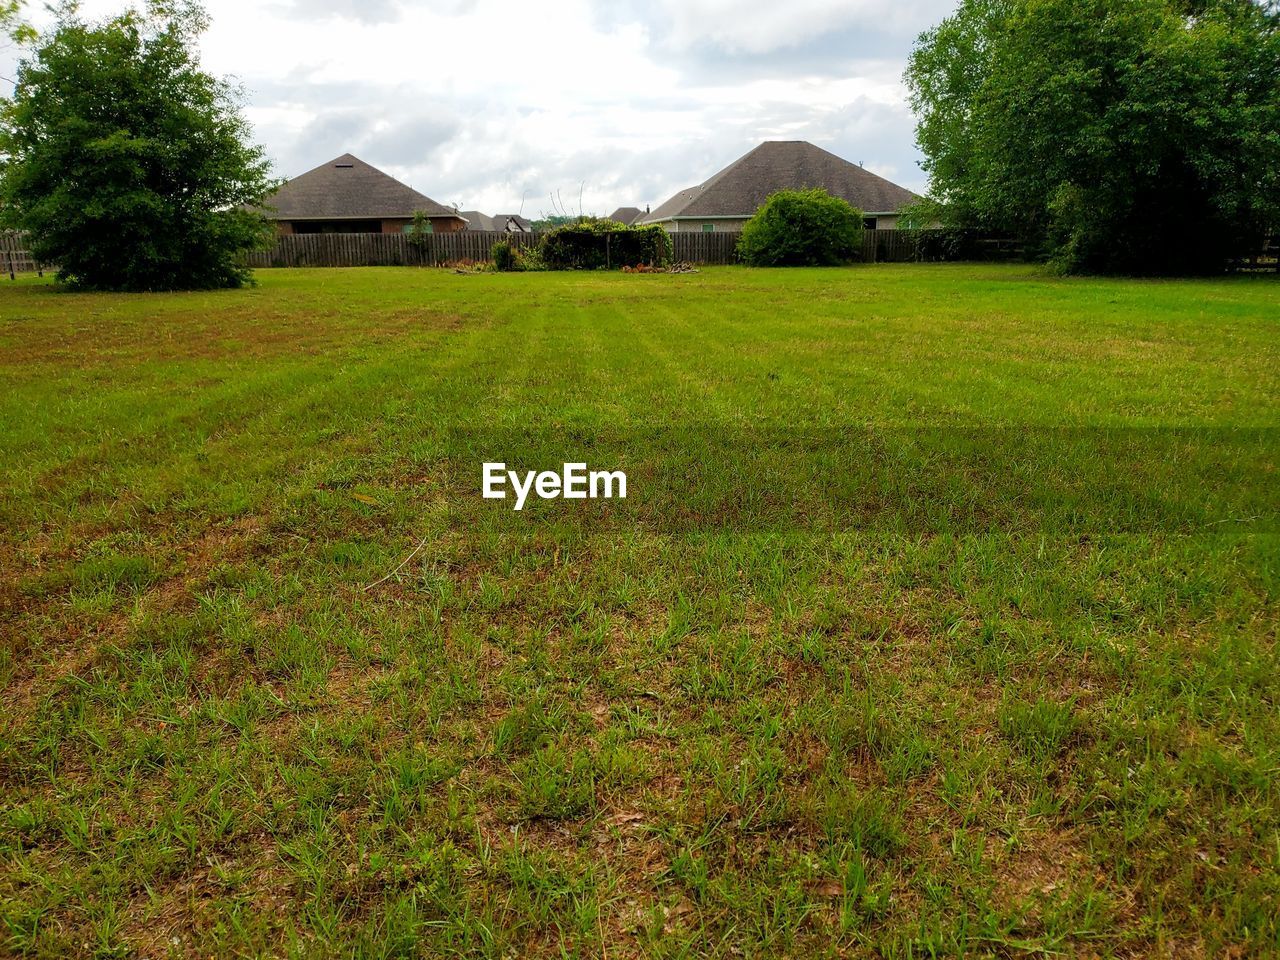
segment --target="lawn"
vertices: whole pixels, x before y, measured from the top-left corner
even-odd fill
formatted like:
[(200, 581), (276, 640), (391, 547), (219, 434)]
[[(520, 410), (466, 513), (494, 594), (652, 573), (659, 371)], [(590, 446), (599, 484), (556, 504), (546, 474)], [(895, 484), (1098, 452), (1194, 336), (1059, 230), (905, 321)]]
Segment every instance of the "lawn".
[[(172, 295), (75, 295), (30, 278), (0, 288), (0, 954), (55, 956), (1233, 956), (1280, 954), (1280, 284), (1273, 277), (1177, 282), (1062, 279), (1022, 266), (891, 265), (833, 270), (708, 269), (695, 275), (479, 274), (426, 269), (264, 271), (252, 290)], [(627, 501), (542, 501), (521, 512), (479, 496), (482, 461), (546, 469), (577, 459), (629, 473)]]

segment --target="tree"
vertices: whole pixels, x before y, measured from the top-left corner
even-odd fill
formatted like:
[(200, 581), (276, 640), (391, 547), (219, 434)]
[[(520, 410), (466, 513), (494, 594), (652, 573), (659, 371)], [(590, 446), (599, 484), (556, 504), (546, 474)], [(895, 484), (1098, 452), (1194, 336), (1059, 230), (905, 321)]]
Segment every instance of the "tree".
[(955, 14), (919, 40), (905, 74), (919, 121), (917, 135), (932, 181), (932, 195), (949, 224), (1012, 235), (1038, 248), (1064, 269), (1132, 273), (1186, 273), (1220, 271), (1230, 257), (1254, 251), (1266, 230), (1280, 228), (1280, 18), (1275, 4), (1240, 0), (963, 0)]
[(746, 224), (739, 242), (738, 251), (744, 262), (758, 266), (828, 266), (851, 262), (860, 255), (863, 214), (841, 198), (832, 196), (822, 189), (785, 190), (774, 193)]
[(23, 0), (0, 0), (0, 33), (7, 36), (13, 41), (20, 44), (28, 43), (34, 40), (36, 36), (34, 29), (22, 17)]
[(551, 215), (543, 214), (541, 217), (533, 221), (531, 225), (533, 230), (540, 231), (545, 231), (560, 226), (576, 223), (586, 218), (579, 216), (561, 215), (557, 214)]
[(28, 57), (20, 63), (13, 99), (0, 103), (0, 201), (5, 225), (26, 231), (35, 258), (59, 265), (59, 278), (77, 286), (99, 289), (150, 290), (239, 286), (249, 278), (243, 253), (265, 242), (270, 229), (260, 212), (253, 210), (273, 187), (262, 149), (249, 143), (249, 128), (240, 114), (236, 90), (199, 69), (193, 44), (208, 22), (198, 5), (153, 3), (144, 10), (133, 10), (94, 25), (82, 21), (73, 2), (61, 6), (54, 32), (36, 41)]
[(416, 250), (419, 262), (421, 266), (427, 248), (432, 231), (432, 225), (428, 215), (425, 211), (419, 210), (414, 212), (407, 238), (409, 244)]

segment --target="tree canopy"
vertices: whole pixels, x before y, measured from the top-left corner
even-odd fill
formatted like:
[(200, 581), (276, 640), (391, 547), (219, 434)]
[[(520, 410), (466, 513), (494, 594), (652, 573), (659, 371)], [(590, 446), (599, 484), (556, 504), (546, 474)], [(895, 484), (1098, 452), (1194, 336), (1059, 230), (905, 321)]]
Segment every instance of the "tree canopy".
[(1280, 229), (1280, 17), (1275, 3), (1229, 0), (964, 0), (955, 14), (919, 39), (905, 75), (919, 120), (917, 135), (941, 217), (951, 224), (997, 232), (1025, 240), (1066, 269), (1140, 273), (1213, 272), (1230, 257), (1253, 251), (1265, 231)]
[(34, 256), (59, 266), (59, 278), (76, 285), (101, 289), (150, 290), (238, 286), (248, 278), (242, 254), (263, 242), (269, 228), (261, 215), (250, 210), (273, 188), (263, 151), (251, 143), (234, 88), (200, 69), (193, 44), (208, 22), (197, 5), (152, 3), (101, 22), (85, 23), (72, 2), (61, 6), (53, 31), (35, 40), (19, 66), (14, 96), (0, 106), (0, 201), (6, 226), (27, 231)]
[(850, 262), (860, 255), (863, 214), (841, 198), (832, 196), (824, 189), (781, 190), (771, 195), (744, 227), (737, 251), (746, 263), (759, 266), (829, 266)]

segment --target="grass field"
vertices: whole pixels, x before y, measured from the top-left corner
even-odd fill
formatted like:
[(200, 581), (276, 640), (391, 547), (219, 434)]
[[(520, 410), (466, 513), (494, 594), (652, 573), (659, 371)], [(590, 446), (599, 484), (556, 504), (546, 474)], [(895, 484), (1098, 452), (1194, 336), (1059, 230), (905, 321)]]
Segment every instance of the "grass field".
[[(899, 266), (819, 271), (711, 269), (689, 276), (459, 274), (415, 269), (267, 271), (250, 291), (145, 296), (71, 294), (32, 279), (0, 288), (0, 956), (1017, 956), (1280, 956), (1280, 284), (1272, 279), (1172, 282), (1054, 279), (1026, 266)], [(482, 459), (548, 468), (580, 451), (597, 466), (632, 470), (627, 502), (544, 503), (522, 515), (478, 496)]]

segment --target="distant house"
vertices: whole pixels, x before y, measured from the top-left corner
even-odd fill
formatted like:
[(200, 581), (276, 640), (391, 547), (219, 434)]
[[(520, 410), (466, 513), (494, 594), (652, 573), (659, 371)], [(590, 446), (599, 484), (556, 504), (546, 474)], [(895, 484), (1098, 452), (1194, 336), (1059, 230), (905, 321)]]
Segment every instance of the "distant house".
[(531, 222), (517, 214), (501, 214), (491, 217), (477, 211), (462, 211), (460, 215), (468, 221), (466, 226), (466, 230), (477, 231), (520, 233), (532, 233), (533, 229)]
[(495, 229), (505, 232), (514, 233), (533, 233), (533, 227), (530, 221), (518, 214), (499, 214), (494, 217)]
[(895, 229), (900, 211), (919, 198), (916, 194), (806, 141), (766, 141), (698, 186), (681, 191), (641, 219), (641, 223), (660, 224), (670, 232), (714, 232), (739, 230), (772, 193), (785, 189), (823, 188), (863, 211), (867, 228)]
[(493, 223), (493, 218), (474, 210), (460, 211), (460, 214), (467, 222), (465, 229), (471, 231), (489, 232), (495, 230)]
[(609, 215), (607, 219), (619, 222), (629, 226), (637, 222), (648, 213), (647, 209), (642, 211), (637, 207), (620, 207)]
[(264, 214), (275, 222), (280, 234), (347, 233), (407, 233), (417, 212), (427, 213), (429, 229), (434, 232), (451, 232), (465, 229), (466, 223), (459, 214), (350, 154), (344, 155), (288, 181), (265, 203)]

